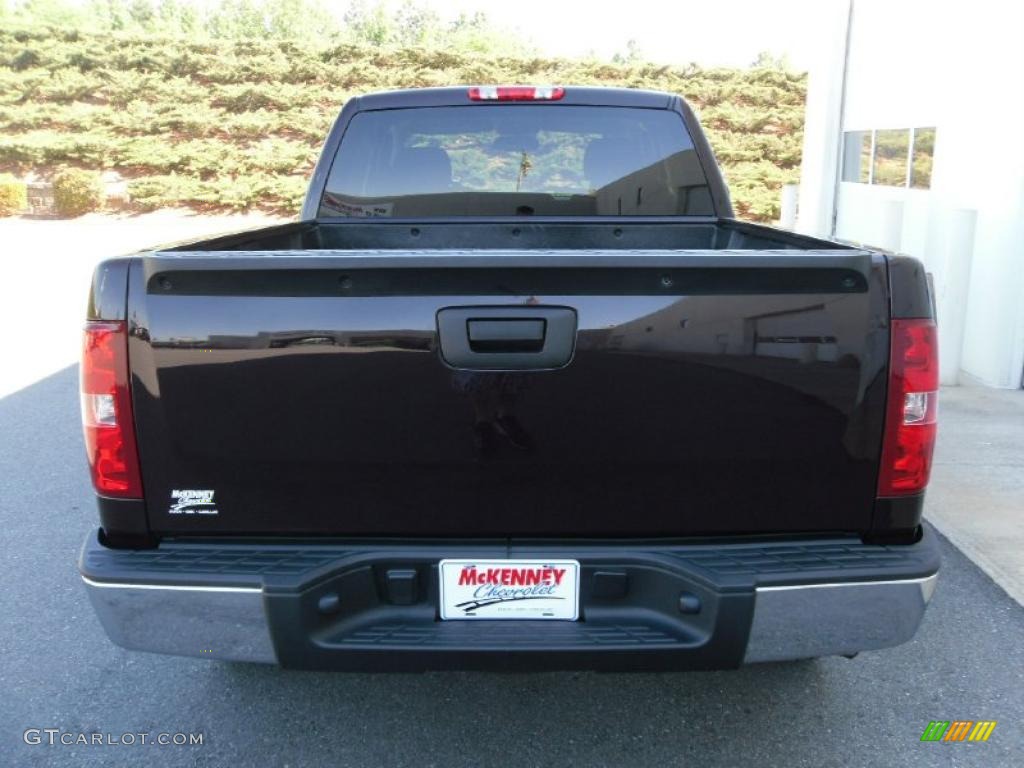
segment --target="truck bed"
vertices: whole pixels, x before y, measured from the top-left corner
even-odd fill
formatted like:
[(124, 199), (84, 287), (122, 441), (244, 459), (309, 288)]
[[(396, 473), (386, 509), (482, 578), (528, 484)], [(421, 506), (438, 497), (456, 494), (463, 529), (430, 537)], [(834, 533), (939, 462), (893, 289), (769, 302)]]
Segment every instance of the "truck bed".
[(650, 221), (650, 217), (607, 219), (577, 217), (571, 220), (539, 220), (530, 216), (482, 221), (455, 220), (327, 219), (302, 221), (185, 243), (164, 250), (172, 252), (189, 251), (214, 251), (427, 250), (487, 250), (491, 249), (546, 250), (558, 249), (712, 251), (791, 250), (854, 250), (835, 243), (760, 225), (728, 219), (691, 217)]

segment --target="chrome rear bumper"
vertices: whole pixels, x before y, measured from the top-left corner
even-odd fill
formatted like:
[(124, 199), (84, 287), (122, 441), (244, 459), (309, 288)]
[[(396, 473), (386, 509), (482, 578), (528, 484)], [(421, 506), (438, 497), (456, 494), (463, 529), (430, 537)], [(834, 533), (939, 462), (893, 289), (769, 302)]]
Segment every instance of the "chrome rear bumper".
[(97, 582), (83, 576), (90, 600), (105, 631), (113, 642), (124, 648), (174, 655), (198, 656), (226, 660), (275, 663), (276, 659), (264, 610), (262, 588), (202, 586), (178, 586), (149, 584)]
[(924, 578), (852, 583), (829, 583), (760, 587), (756, 589), (754, 617), (743, 663), (786, 660), (834, 655), (847, 655), (899, 645), (911, 639), (917, 631), (936, 585), (938, 573)]
[[(167, 654), (312, 668), (365, 669), (507, 668), (532, 669), (648, 669), (727, 668), (749, 663), (849, 654), (899, 645), (914, 637), (937, 581), (938, 550), (930, 530), (922, 542), (902, 547), (864, 545), (847, 541), (665, 546), (615, 544), (554, 546), (543, 550), (550, 557), (578, 557), (586, 578), (581, 595), (581, 622), (442, 622), (437, 619), (436, 562), (453, 551), (482, 558), (481, 546), (460, 544), (382, 545), (169, 544), (150, 551), (107, 550), (95, 537), (85, 543), (80, 566), (90, 600), (110, 640), (125, 648)], [(389, 598), (380, 576), (396, 565), (421, 575), (412, 603)], [(596, 587), (597, 574), (624, 573), (623, 594), (600, 594)], [(502, 546), (508, 558), (528, 551)]]

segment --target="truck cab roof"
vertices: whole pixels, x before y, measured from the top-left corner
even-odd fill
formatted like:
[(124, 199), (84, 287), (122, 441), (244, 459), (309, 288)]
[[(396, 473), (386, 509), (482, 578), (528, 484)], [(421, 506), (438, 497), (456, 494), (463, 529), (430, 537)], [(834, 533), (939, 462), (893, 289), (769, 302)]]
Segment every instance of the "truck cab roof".
[[(470, 85), (382, 91), (360, 96), (352, 100), (358, 110), (368, 110), (444, 106), (455, 106), (472, 104), (468, 94)], [(668, 108), (676, 96), (665, 92), (637, 89), (579, 86), (566, 86), (562, 97), (556, 101), (530, 101), (531, 105), (548, 103), (566, 105), (615, 106), (641, 108)], [(491, 104), (506, 103), (514, 104), (519, 102), (487, 101)]]

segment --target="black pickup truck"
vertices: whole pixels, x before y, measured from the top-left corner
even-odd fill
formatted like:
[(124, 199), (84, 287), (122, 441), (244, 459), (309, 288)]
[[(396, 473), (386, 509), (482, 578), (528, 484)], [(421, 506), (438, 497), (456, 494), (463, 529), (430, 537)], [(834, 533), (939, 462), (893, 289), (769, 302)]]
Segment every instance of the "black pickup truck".
[(586, 87), (487, 87), (398, 90), (348, 101), (327, 139), (299, 222), (153, 250), (100, 263), (92, 284), (81, 376), (85, 437), (101, 525), (86, 541), (78, 564), (94, 608), (111, 639), (125, 648), (308, 668), (407, 670), (448, 668), (591, 669), (682, 669), (854, 653), (907, 642), (919, 627), (939, 566), (935, 536), (921, 518), (936, 426), (937, 361), (934, 316), (925, 272), (915, 260), (737, 221), (710, 147), (685, 101), (666, 93)]

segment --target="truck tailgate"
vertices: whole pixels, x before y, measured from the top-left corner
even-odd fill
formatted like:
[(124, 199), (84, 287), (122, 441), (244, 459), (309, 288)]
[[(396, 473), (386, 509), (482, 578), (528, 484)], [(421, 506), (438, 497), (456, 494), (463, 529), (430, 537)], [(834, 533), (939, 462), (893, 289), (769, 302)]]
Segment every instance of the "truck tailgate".
[[(659, 536), (868, 530), (881, 444), (888, 349), (885, 259), (863, 251), (746, 252), (344, 252), (158, 252), (133, 261), (129, 290), (130, 358), (137, 433), (150, 528), (157, 534), (232, 534), (404, 536)], [(566, 359), (542, 359), (541, 348), (569, 337)], [(446, 340), (438, 335), (446, 317), (452, 318)]]

